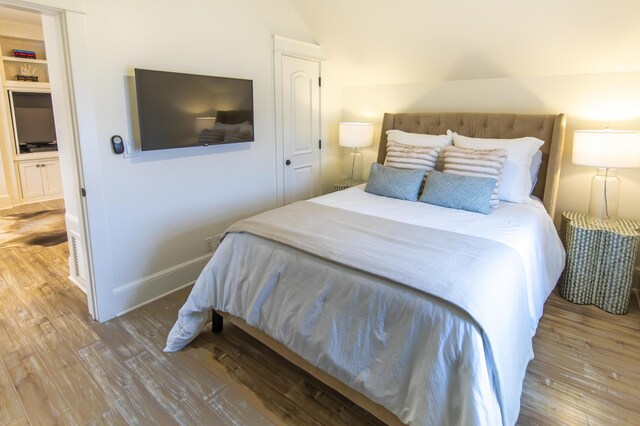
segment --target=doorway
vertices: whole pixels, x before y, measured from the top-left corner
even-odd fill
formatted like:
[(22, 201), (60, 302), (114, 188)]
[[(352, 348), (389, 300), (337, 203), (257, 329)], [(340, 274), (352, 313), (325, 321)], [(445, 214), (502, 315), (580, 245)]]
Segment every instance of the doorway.
[(322, 148), (321, 123), (321, 61), (325, 57), (320, 46), (280, 36), (274, 34), (274, 58), (275, 70), (274, 77), (276, 113), (276, 166), (277, 202), (281, 205), (318, 196), (321, 191), (321, 157), (320, 152)]
[(74, 110), (70, 90), (63, 12), (55, 13), (49, 7), (38, 10), (34, 2), (0, 1), (0, 48), (2, 52), (0, 117), (1, 121), (0, 150), (2, 157), (0, 177), (0, 207), (10, 208), (0, 211), (1, 240), (0, 250), (10, 250), (12, 262), (0, 266), (24, 270), (26, 279), (30, 273), (39, 276), (46, 275), (56, 282), (61, 277), (69, 285), (86, 293), (87, 309), (94, 319), (96, 315), (91, 281), (84, 201), (80, 195), (82, 177)]
[(320, 151), (321, 147), (320, 132), (320, 61), (305, 59), (282, 55), (282, 92), (283, 142), (285, 163), (284, 174), (284, 200), (286, 204), (311, 198), (320, 194)]

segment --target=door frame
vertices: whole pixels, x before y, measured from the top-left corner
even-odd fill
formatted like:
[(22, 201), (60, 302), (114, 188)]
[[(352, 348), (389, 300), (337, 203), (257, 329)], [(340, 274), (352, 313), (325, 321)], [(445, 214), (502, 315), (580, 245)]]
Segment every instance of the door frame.
[[(96, 136), (92, 93), (89, 79), (90, 71), (87, 41), (85, 30), (85, 0), (0, 0), (0, 5), (40, 14), (42, 18), (48, 53), (48, 62), (51, 90), (57, 98), (54, 102), (56, 129), (69, 143), (67, 147), (58, 151), (61, 164), (67, 164), (61, 170), (65, 200), (72, 200), (77, 208), (77, 217), (72, 218), (78, 223), (75, 232), (81, 245), (82, 255), (80, 268), (84, 270), (87, 279), (82, 284), (87, 295), (88, 311), (93, 318), (99, 320), (98, 299), (96, 284), (96, 269), (109, 260), (103, 260), (97, 265), (91, 252), (96, 243), (107, 241), (101, 232), (96, 232), (104, 222), (103, 210), (89, 205), (87, 198), (83, 194), (87, 178), (95, 179), (95, 174), (100, 172), (96, 157), (89, 157), (85, 151), (94, 151), (89, 142), (80, 145), (82, 140), (95, 142)], [(95, 198), (99, 207), (102, 201), (97, 190)], [(90, 207), (92, 212), (92, 223), (90, 228), (88, 211)], [(50, 45), (54, 54), (50, 55)], [(64, 186), (65, 179), (68, 183)], [(74, 184), (69, 187), (69, 182)]]
[[(284, 206), (284, 134), (283, 111), (282, 86), (282, 56), (288, 56), (318, 62), (319, 68), (319, 75), (322, 76), (322, 61), (326, 58), (320, 45), (305, 42), (289, 38), (274, 34), (273, 38), (274, 42), (274, 89), (275, 111), (276, 169), (276, 206)], [(320, 89), (318, 118), (319, 122), (319, 134), (321, 140), (322, 138), (322, 91)], [(319, 156), (320, 186), (322, 181), (322, 151)]]

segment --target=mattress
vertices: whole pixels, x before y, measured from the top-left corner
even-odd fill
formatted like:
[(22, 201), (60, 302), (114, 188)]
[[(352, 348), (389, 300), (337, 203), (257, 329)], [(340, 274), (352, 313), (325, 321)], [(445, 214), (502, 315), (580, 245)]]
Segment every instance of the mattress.
[[(248, 324), (265, 332), (313, 364), (387, 408), (408, 424), (508, 424), (516, 422), (520, 392), (499, 396), (494, 361), (483, 333), (469, 313), (438, 298), (355, 268), (340, 264), (255, 235), (241, 233), (228, 235), (196, 283), (168, 339), (167, 350), (177, 350), (194, 338), (206, 321), (208, 310), (216, 309), (244, 319)], [(546, 299), (555, 285), (564, 265), (564, 252), (552, 222), (541, 203), (535, 200), (527, 204), (503, 203), (488, 216), (419, 203), (391, 199), (366, 193), (361, 186), (310, 200), (317, 204), (408, 224), (483, 238), (505, 244), (518, 253), (522, 261), (527, 308), (522, 314), (528, 327), (518, 329), (528, 343), (510, 347), (508, 342), (502, 342), (500, 350), (528, 361), (533, 356), (531, 342)], [(521, 384), (525, 372), (522, 368), (506, 380)], [(510, 301), (494, 300), (496, 308)]]

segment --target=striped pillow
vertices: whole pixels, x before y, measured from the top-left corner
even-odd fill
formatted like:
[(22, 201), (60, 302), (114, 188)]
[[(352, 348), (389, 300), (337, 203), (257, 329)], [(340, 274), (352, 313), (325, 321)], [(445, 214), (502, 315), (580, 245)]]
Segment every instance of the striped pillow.
[(425, 147), (401, 144), (393, 141), (387, 141), (387, 153), (384, 165), (404, 169), (424, 169), (427, 173), (433, 169), (441, 149), (436, 147)]
[(499, 191), (501, 178), (503, 169), (509, 153), (504, 149), (478, 150), (454, 147), (450, 147), (443, 152), (444, 162), (444, 173), (448, 173), (466, 176), (484, 177), (496, 179), (496, 184), (491, 197), (490, 205), (493, 209), (499, 206)]
[(242, 142), (253, 141), (253, 138), (250, 132), (249, 133), (245, 132), (226, 132), (223, 143), (224, 142)]

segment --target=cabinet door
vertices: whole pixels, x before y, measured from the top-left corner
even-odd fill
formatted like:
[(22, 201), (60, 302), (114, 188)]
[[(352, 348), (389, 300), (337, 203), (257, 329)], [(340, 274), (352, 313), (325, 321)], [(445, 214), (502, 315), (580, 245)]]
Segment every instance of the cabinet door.
[(40, 169), (42, 174), (43, 190), (44, 195), (48, 195), (61, 194), (62, 192), (61, 176), (60, 172), (59, 161), (57, 160), (48, 160), (40, 162), (41, 167)]
[(44, 195), (44, 191), (43, 182), (40, 164), (39, 162), (22, 162), (18, 164), (22, 193), (22, 197), (26, 199), (27, 198), (38, 197)]

